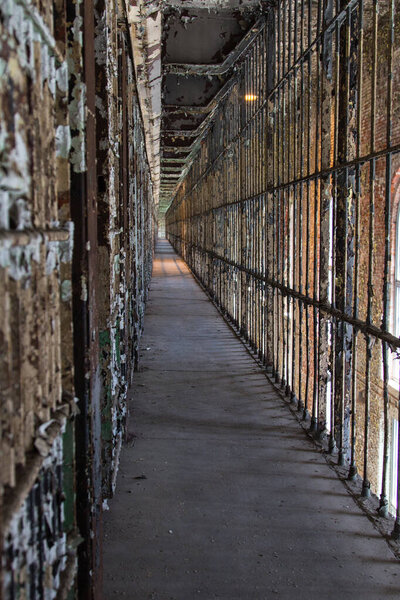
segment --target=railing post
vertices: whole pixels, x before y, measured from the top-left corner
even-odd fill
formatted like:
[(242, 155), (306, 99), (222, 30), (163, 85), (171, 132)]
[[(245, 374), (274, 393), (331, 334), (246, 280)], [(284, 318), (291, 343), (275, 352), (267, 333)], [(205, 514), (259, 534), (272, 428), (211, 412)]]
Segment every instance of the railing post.
[[(353, 157), (356, 144), (356, 134), (357, 103), (356, 92), (353, 83), (357, 78), (357, 27), (352, 28), (352, 20), (357, 14), (347, 9), (345, 19), (337, 29), (336, 45), (338, 75), (337, 106), (338, 117), (336, 139), (336, 154), (335, 159), (338, 167), (335, 184), (335, 238), (334, 259), (335, 281), (333, 302), (336, 308), (350, 316), (353, 310), (353, 266), (355, 258), (355, 209), (354, 200), (356, 193), (355, 185), (356, 181), (354, 166), (340, 166)], [(351, 388), (352, 352), (353, 336), (352, 326), (340, 319), (336, 327), (335, 346), (336, 350), (334, 402), (334, 421), (332, 425), (339, 453), (338, 461), (343, 466), (349, 457), (350, 444)], [(342, 0), (342, 7), (346, 8), (347, 2)]]
[[(320, 71), (319, 75), (321, 111), (320, 156), (317, 160), (316, 169), (327, 170), (332, 166), (332, 118), (334, 111), (334, 56), (333, 33), (326, 30), (322, 37), (319, 66)], [(332, 284), (330, 280), (332, 247), (332, 175), (322, 175), (319, 182), (319, 234), (318, 300), (326, 305), (331, 302), (332, 292)], [(317, 393), (318, 399), (318, 405), (315, 416), (314, 429), (318, 437), (326, 437), (327, 431), (328, 413), (330, 409), (327, 395), (329, 390), (328, 384), (332, 375), (332, 355), (330, 349), (331, 327), (332, 321), (330, 317), (318, 311), (318, 366), (319, 380)], [(324, 30), (333, 17), (333, 0), (328, 0), (325, 5), (323, 15), (322, 26)]]

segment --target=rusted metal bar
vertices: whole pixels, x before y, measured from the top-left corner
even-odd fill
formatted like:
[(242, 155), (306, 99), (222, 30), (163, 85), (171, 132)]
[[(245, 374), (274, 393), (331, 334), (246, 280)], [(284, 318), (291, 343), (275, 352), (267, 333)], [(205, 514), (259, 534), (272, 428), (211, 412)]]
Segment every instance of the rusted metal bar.
[[(386, 158), (389, 153), (393, 155), (400, 152), (400, 143), (394, 144), (390, 147), (363, 155), (362, 157), (347, 161), (343, 163), (343, 168), (355, 168), (358, 166), (362, 167), (366, 163), (375, 160)], [(292, 185), (297, 184), (310, 182), (317, 178), (328, 176), (328, 175), (337, 176), (337, 167), (332, 166), (328, 169), (322, 169), (315, 173), (296, 178), (295, 180), (289, 183), (284, 183), (274, 187), (266, 187), (266, 191), (274, 191), (283, 190)], [(221, 160), (230, 149), (230, 143), (218, 154), (215, 160), (210, 163), (208, 168), (204, 170), (198, 180), (189, 189), (184, 196), (176, 198), (177, 203), (183, 202), (200, 183), (202, 179), (206, 177), (217, 162)], [(251, 198), (238, 198), (237, 203), (239, 204)], [(194, 216), (198, 216), (207, 214), (207, 210), (203, 212), (195, 213)], [(181, 162), (183, 159), (173, 159)], [(166, 158), (162, 160), (173, 160)], [(241, 137), (239, 133), (237, 137)], [(225, 206), (223, 203), (221, 207)]]
[[(353, 327), (352, 347), (353, 345), (353, 355), (351, 381), (351, 443), (349, 472), (348, 476), (350, 480), (355, 480), (358, 471), (356, 462), (357, 420), (357, 396), (358, 388), (357, 375), (358, 353), (358, 330)], [(358, 40), (358, 65), (357, 88), (358, 97), (362, 99), (363, 82), (362, 78), (363, 64), (363, 2), (360, 0), (358, 7), (358, 17), (359, 23)], [(355, 245), (358, 249), (360, 238), (360, 211), (361, 179), (360, 166), (356, 165), (355, 214)], [(358, 298), (359, 288), (359, 254), (356, 252), (354, 268), (354, 290), (353, 313), (354, 317), (358, 319), (359, 309), (359, 302)], [(357, 103), (357, 149), (356, 154), (359, 158), (361, 151), (361, 102)]]
[[(366, 336), (366, 343), (365, 401), (364, 422), (364, 453), (363, 484), (362, 495), (369, 498), (370, 492), (369, 459), (369, 436), (370, 414), (371, 376), (371, 371), (372, 349), (374, 342), (371, 336)], [(366, 320), (369, 325), (372, 321), (373, 277), (374, 273), (374, 243), (375, 221), (375, 192), (376, 170), (376, 160), (372, 159), (369, 166), (370, 173), (369, 184), (369, 225), (368, 278), (368, 288), (367, 311)], [(371, 101), (370, 143), (372, 151), (375, 149), (376, 137), (376, 102), (377, 88), (378, 16), (378, 4), (377, 0), (373, 0), (373, 27), (372, 42), (373, 46), (372, 50)]]
[[(390, 326), (390, 291), (391, 239), (390, 233), (391, 213), (392, 154), (387, 153), (385, 169), (386, 173), (385, 190), (385, 252), (382, 307), (383, 305), (382, 328), (387, 331)], [(389, 349), (386, 343), (382, 341), (383, 383), (383, 413), (384, 429), (383, 454), (382, 481), (379, 508), (379, 513), (386, 518), (389, 510), (388, 493), (389, 449), (389, 394), (388, 390), (389, 380)], [(393, 78), (394, 36), (394, 17), (395, 11), (394, 0), (389, 2), (387, 60), (387, 67), (388, 73), (387, 77), (386, 122), (386, 144), (389, 149), (391, 145), (393, 128), (392, 117), (393, 89)]]
[(337, 320), (341, 320), (358, 329), (359, 332), (365, 335), (369, 335), (385, 342), (394, 350), (400, 348), (400, 339), (392, 334), (372, 324), (368, 324), (360, 318), (356, 318), (330, 306), (320, 301), (314, 301), (312, 297), (298, 292), (286, 286), (282, 283), (275, 281), (233, 261), (225, 259), (214, 252), (203, 247), (199, 246), (192, 242), (188, 242), (183, 238), (170, 234), (171, 236), (176, 237), (181, 244), (190, 246), (194, 246), (199, 250), (219, 260), (223, 260), (240, 270), (257, 279), (261, 280), (280, 291), (284, 295), (289, 295), (301, 301), (304, 306), (311, 307), (315, 306), (321, 311)]

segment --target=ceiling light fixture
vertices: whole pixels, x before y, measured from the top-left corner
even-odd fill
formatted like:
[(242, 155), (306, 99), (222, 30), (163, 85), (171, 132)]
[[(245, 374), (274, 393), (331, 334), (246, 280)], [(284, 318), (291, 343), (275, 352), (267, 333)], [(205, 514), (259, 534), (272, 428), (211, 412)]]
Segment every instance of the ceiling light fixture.
[(244, 98), (246, 102), (252, 102), (256, 100), (257, 100), (258, 97), (256, 95), (250, 94), (246, 94)]

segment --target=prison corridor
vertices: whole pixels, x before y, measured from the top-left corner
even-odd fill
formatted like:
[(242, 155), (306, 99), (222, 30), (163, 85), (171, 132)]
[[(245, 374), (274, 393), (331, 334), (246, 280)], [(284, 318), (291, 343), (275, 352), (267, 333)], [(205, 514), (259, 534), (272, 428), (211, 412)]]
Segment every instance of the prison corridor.
[(309, 599), (370, 599), (397, 598), (400, 593), (400, 573), (399, 564), (385, 541), (353, 500), (342, 483), (307, 436), (258, 365), (197, 283), (186, 265), (166, 240), (158, 240), (157, 250), (140, 352), (140, 365), (129, 407), (127, 442), (122, 450), (116, 493), (104, 517), (104, 598), (125, 597), (131, 600), (185, 600), (222, 598), (226, 600)]

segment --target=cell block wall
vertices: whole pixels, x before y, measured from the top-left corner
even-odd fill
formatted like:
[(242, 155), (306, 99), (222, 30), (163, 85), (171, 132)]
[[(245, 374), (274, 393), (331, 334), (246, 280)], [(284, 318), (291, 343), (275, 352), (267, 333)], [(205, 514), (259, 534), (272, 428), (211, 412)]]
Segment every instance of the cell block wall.
[(153, 246), (152, 231), (153, 223), (152, 186), (145, 150), (145, 144), (128, 33), (122, 9), (116, 10), (115, 1), (97, 1), (96, 6), (96, 123), (97, 169), (99, 302), (99, 360), (101, 372), (102, 404), (101, 422), (102, 442), (102, 491), (104, 499), (112, 496), (115, 486), (119, 453), (122, 442), (126, 412), (126, 396), (138, 358), (138, 344), (143, 324), (144, 308), (151, 275)]
[(381, 514), (396, 513), (398, 479), (397, 475), (399, 370), (397, 357), (399, 346), (397, 283), (399, 179), (400, 170), (400, 5), (398, 1), (358, 0), (335, 2), (328, 0), (280, 0), (266, 15), (256, 39), (239, 66), (229, 94), (224, 101), (166, 215), (167, 237), (265, 364), (269, 373), (292, 399), (311, 430), (346, 469), (350, 479), (361, 477), (363, 497), (378, 494)]
[[(0, 478), (0, 544), (3, 548), (0, 593), (4, 599), (26, 597), (51, 597), (49, 587), (57, 588), (65, 568), (74, 569), (66, 558), (67, 537), (72, 532), (63, 527), (64, 502), (59, 464), (63, 456), (62, 431), (75, 409), (72, 360), (71, 283), (71, 266), (74, 230), (69, 208), (70, 175), (69, 158), (71, 142), (68, 102), (69, 71), (66, 50), (66, 31), (55, 28), (61, 4), (27, 2), (19, 3), (7, 0), (0, 5), (0, 277), (1, 284), (0, 321), (1, 357), (0, 384), (1, 403)], [(54, 489), (55, 495), (50, 500), (49, 489)]]
[(131, 41), (124, 3), (112, 0), (90, 0), (71, 2), (64, 0), (6, 0), (0, 4), (0, 336), (0, 419), (0, 595), (1, 599), (101, 598), (101, 515), (105, 500), (113, 495), (126, 413), (126, 399), (138, 358), (138, 346), (152, 267), (155, 211), (133, 64)]

